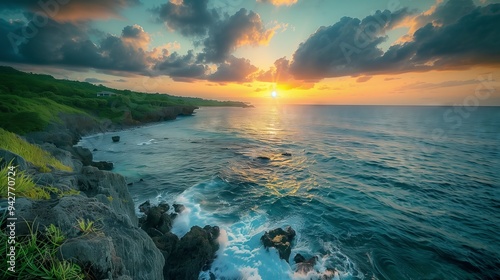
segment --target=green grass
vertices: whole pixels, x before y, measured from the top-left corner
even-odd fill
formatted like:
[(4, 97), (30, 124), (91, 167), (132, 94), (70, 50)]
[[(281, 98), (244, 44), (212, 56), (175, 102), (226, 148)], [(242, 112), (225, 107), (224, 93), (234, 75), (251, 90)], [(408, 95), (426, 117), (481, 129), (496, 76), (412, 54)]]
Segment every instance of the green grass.
[(64, 165), (58, 160), (52, 156), (46, 151), (35, 145), (29, 143), (24, 140), (15, 134), (0, 128), (0, 149), (4, 149), (16, 154), (22, 157), (27, 161), (31, 163), (41, 171), (44, 172), (48, 172), (52, 169), (50, 167), (65, 171), (72, 171), (70, 167)]
[[(14, 170), (15, 173), (11, 173), (8, 165), (7, 165), (0, 169), (0, 182), (2, 182), (0, 185), (0, 197), (7, 197), (8, 192), (10, 191), (16, 195), (16, 197), (25, 197), (33, 199), (49, 199), (50, 195), (47, 191), (42, 188), (38, 187), (32, 179), (23, 171)], [(14, 188), (10, 190), (7, 182), (11, 181), (16, 183), (10, 187)], [(16, 178), (13, 180), (9, 180), (9, 176), (11, 178)]]
[(86, 220), (82, 218), (77, 220), (77, 228), (80, 232), (81, 234), (86, 235), (93, 233), (99, 234), (101, 233), (100, 228), (97, 227), (94, 221)]
[[(64, 260), (62, 261), (56, 257), (57, 249), (62, 245), (66, 238), (58, 228), (51, 224), (43, 234), (36, 229), (30, 228), (30, 235), (26, 236), (16, 236), (16, 253), (15, 272), (7, 270), (10, 266), (7, 261), (0, 262), (0, 279), (54, 279), (58, 280), (75, 279), (85, 279), (85, 275), (82, 271), (81, 267), (76, 264)], [(9, 238), (3, 229), (0, 233), (0, 251), (6, 255), (10, 250), (11, 244), (8, 244)]]
[[(0, 66), (0, 120), (0, 127), (19, 134), (25, 134), (30, 132), (43, 130), (51, 122), (58, 122), (60, 113), (66, 113), (85, 114), (100, 119), (108, 119), (115, 123), (122, 123), (130, 120), (126, 116), (132, 116), (133, 121), (140, 122), (149, 120), (165, 107), (182, 105), (199, 106), (226, 106), (243, 107), (248, 106), (242, 102), (207, 100), (199, 98), (173, 96), (166, 94), (153, 94), (124, 90), (120, 90), (78, 81), (59, 80), (47, 75), (25, 73), (9, 67)], [(115, 96), (105, 97), (98, 97), (97, 93), (103, 91), (115, 92)]]

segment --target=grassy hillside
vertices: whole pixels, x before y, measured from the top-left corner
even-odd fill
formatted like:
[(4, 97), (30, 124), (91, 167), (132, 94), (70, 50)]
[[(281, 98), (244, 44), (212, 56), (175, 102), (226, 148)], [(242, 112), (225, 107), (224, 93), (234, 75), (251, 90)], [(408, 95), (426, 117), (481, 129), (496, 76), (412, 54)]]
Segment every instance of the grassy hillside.
[[(77, 113), (90, 115), (98, 119), (109, 119), (115, 123), (121, 123), (127, 118), (139, 121), (143, 121), (163, 108), (171, 106), (225, 106), (246, 107), (245, 103), (239, 102), (207, 100), (196, 98), (177, 97), (165, 94), (150, 94), (109, 88), (101, 85), (97, 86), (90, 83), (56, 79), (48, 75), (24, 73), (13, 68), (0, 66), (0, 123), (0, 127), (13, 132), (24, 134), (29, 132), (43, 130), (50, 121), (58, 121), (58, 113)], [(113, 92), (113, 96), (98, 97), (97, 92)]]

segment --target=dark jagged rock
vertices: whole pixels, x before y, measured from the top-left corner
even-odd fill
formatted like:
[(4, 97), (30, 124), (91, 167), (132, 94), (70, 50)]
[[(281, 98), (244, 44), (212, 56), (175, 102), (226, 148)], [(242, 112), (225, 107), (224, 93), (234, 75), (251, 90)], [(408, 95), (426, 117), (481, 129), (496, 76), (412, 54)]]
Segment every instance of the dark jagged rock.
[(171, 229), (173, 220), (171, 216), (166, 213), (170, 208), (169, 205), (165, 203), (161, 203), (157, 206), (151, 206), (148, 200), (139, 206), (140, 211), (146, 214), (145, 218), (140, 220), (140, 226), (144, 231), (149, 232), (150, 229), (155, 229), (164, 234), (168, 233)]
[[(151, 239), (145, 232), (137, 228), (133, 222), (134, 218), (126, 216), (128, 213), (119, 212), (93, 198), (89, 198), (81, 196), (69, 196), (58, 199), (33, 201), (23, 198), (16, 200), (16, 206), (19, 206), (18, 215), (23, 218), (16, 228), (18, 234), (29, 234), (29, 229), (26, 223), (33, 224), (31, 228), (41, 229), (52, 224), (57, 225), (68, 239), (61, 248), (60, 257), (67, 259), (74, 260), (83, 267), (87, 267), (91, 270), (91, 274), (101, 276), (95, 279), (119, 279), (123, 277), (146, 280), (153, 279), (162, 279), (162, 271), (164, 264), (164, 258)], [(97, 222), (98, 233), (91, 233), (82, 237), (76, 227), (77, 220), (82, 218)]]
[(265, 156), (258, 156), (257, 159), (268, 161), (270, 160), (270, 158)]
[(84, 166), (88, 166), (92, 164), (93, 160), (93, 156), (90, 150), (89, 149), (78, 146), (69, 146), (63, 148), (68, 151), (73, 155), (75, 159), (81, 161)]
[[(176, 248), (178, 241), (179, 243), (179, 238), (174, 234), (170, 232), (167, 232), (167, 233), (159, 235), (152, 237), (152, 239), (156, 246), (162, 253), (165, 259), (167, 260), (171, 254)], [(167, 269), (169, 269), (169, 267), (167, 264)]]
[(112, 141), (115, 142), (119, 142), (120, 140), (120, 136), (112, 136)]
[(300, 263), (306, 261), (305, 257), (303, 256), (299, 253), (294, 257), (294, 262), (296, 263)]
[(150, 209), (151, 205), (149, 200), (146, 201), (140, 205), (139, 204), (139, 208), (140, 212), (144, 213), (146, 215), (148, 214)]
[(283, 154), (281, 155), (285, 156), (289, 157), (293, 155), (292, 154), (288, 152), (281, 153)]
[(266, 249), (270, 247), (273, 247), (277, 249), (279, 254), (280, 258), (288, 262), (291, 252), (291, 242), (297, 233), (290, 227), (286, 227), (285, 230), (278, 228), (265, 233), (261, 238), (261, 241)]
[(174, 210), (177, 213), (181, 213), (186, 209), (184, 205), (180, 204), (173, 204)]
[[(314, 266), (315, 266), (318, 259), (316, 256), (313, 257), (307, 260), (301, 255), (299, 253), (294, 259), (296, 262), (297, 266), (297, 267), (296, 271), (303, 274), (307, 274), (309, 272), (314, 270)], [(296, 259), (299, 255), (303, 258), (297, 259), (297, 260)]]
[(98, 162), (92, 162), (91, 165), (99, 169), (99, 170), (103, 170), (110, 171), (113, 169), (113, 163), (111, 162), (104, 161), (100, 161)]
[(210, 264), (214, 260), (216, 251), (218, 250), (219, 246), (217, 241), (220, 231), (218, 227), (206, 226), (202, 228), (195, 225), (185, 236), (181, 238), (177, 244), (176, 248), (171, 254), (167, 260), (164, 272), (165, 279), (180, 279), (193, 280), (197, 279), (200, 272), (203, 268), (208, 269)]

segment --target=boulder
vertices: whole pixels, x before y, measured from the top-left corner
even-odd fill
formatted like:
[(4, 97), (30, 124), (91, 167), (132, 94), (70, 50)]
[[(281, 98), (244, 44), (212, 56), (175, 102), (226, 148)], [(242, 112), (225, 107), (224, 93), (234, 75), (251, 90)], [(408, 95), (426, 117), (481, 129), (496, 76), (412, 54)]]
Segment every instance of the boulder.
[(86, 148), (78, 146), (68, 146), (64, 148), (69, 151), (73, 156), (77, 160), (81, 161), (84, 166), (88, 166), (92, 164), (93, 160), (93, 156), (90, 150)]
[(281, 153), (283, 154), (281, 155), (285, 156), (289, 157), (293, 155), (292, 154), (288, 152)]
[(115, 142), (115, 143), (120, 141), (120, 136), (112, 136), (112, 141)]
[(0, 149), (0, 167), (3, 167), (9, 164), (12, 164), (13, 166), (17, 166), (17, 170), (26, 170), (29, 166), (25, 159), (20, 156), (16, 154), (6, 150)]
[(180, 204), (173, 204), (174, 211), (177, 213), (181, 213), (187, 208), (184, 205)]
[(113, 169), (113, 163), (111, 162), (104, 161), (100, 161), (98, 162), (92, 162), (91, 165), (99, 169), (99, 170), (103, 170), (110, 171)]
[[(103, 236), (92, 236), (88, 235), (86, 236), (70, 239), (63, 243), (59, 249), (58, 254), (59, 258), (71, 261), (77, 263), (92, 272), (93, 279), (113, 279), (113, 271), (118, 270), (124, 270), (122, 262), (116, 262), (116, 252), (111, 238)], [(112, 263), (114, 259), (116, 263)]]
[(172, 225), (173, 220), (171, 216), (166, 213), (169, 209), (169, 205), (165, 203), (161, 203), (157, 206), (150, 206), (149, 201), (147, 201), (139, 206), (140, 211), (145, 213), (147, 215), (143, 218), (141, 218), (139, 225), (145, 231), (149, 233), (151, 229), (155, 229), (164, 234), (170, 232)]
[(164, 272), (165, 279), (176, 279), (197, 280), (201, 269), (208, 270), (215, 257), (215, 254), (219, 247), (217, 239), (221, 230), (216, 226), (206, 226), (202, 228), (195, 225), (185, 236), (181, 238), (177, 244), (176, 248), (167, 259)]
[[(31, 227), (41, 229), (52, 224), (57, 225), (68, 239), (65, 245), (61, 247), (60, 257), (74, 259), (80, 265), (89, 269), (92, 275), (97, 275), (96, 279), (119, 279), (124, 276), (134, 279), (162, 279), (162, 272), (165, 261), (163, 256), (151, 239), (145, 232), (135, 226), (130, 221), (134, 219), (130, 217), (125, 218), (123, 214), (100, 202), (96, 199), (79, 196), (67, 196), (59, 199), (32, 201), (22, 198), (15, 201), (20, 207), (17, 214), (23, 218), (23, 222), (18, 222), (17, 233), (21, 235), (29, 233), (29, 229), (26, 224), (35, 224)], [(87, 219), (97, 223), (97, 233), (91, 233), (85, 236), (81, 236), (76, 226), (78, 219)]]
[[(296, 271), (300, 273), (305, 274), (309, 273), (309, 272), (314, 270), (314, 266), (315, 266), (318, 259), (316, 256), (306, 260), (302, 255), (298, 254), (294, 257), (294, 261), (296, 261), (297, 266)], [(299, 255), (302, 258), (298, 258)]]
[(266, 249), (272, 247), (276, 248), (279, 254), (280, 258), (288, 262), (291, 252), (291, 243), (296, 234), (296, 232), (290, 227), (286, 227), (283, 231), (280, 227), (265, 233), (261, 238), (261, 241)]
[(262, 160), (268, 161), (271, 159), (269, 157), (263, 156), (258, 156), (257, 159)]

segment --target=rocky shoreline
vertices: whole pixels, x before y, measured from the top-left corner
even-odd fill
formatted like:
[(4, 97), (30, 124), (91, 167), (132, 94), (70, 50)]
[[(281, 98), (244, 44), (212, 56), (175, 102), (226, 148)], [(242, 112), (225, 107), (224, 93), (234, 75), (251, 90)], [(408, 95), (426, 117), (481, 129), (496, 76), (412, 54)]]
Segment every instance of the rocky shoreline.
[[(74, 146), (82, 136), (140, 125), (139, 123), (116, 126), (108, 122), (99, 123), (90, 117), (81, 115), (63, 115), (61, 123), (53, 123), (43, 132), (30, 133), (25, 137), (29, 142), (37, 144), (64, 164), (72, 168), (72, 172), (55, 170), (45, 173), (40, 172), (18, 155), (2, 150), (3, 159), (2, 166), (12, 160), (19, 165), (18, 169), (26, 171), (31, 176), (38, 186), (49, 186), (61, 193), (80, 193), (59, 197), (55, 196), (47, 200), (33, 200), (26, 198), (17, 198), (15, 206), (18, 219), (16, 226), (16, 234), (20, 236), (30, 235), (34, 229), (41, 231), (52, 224), (60, 228), (66, 239), (58, 251), (58, 259), (71, 261), (80, 265), (91, 279), (197, 279), (199, 273), (215, 256), (215, 252), (218, 248), (217, 238), (219, 233), (218, 227), (192, 228), (190, 232), (180, 239), (170, 232), (172, 219), (165, 223), (165, 227), (157, 229), (159, 220), (167, 209), (168, 205), (149, 207), (140, 223), (135, 213), (134, 204), (124, 177), (115, 173), (99, 169), (103, 164), (93, 161), (91, 150)], [(164, 110), (161, 116), (157, 116), (150, 121), (157, 121), (173, 119), (178, 115), (190, 115), (198, 107), (184, 106)], [(84, 235), (76, 226), (79, 220), (92, 221), (97, 231)], [(163, 207), (164, 212), (159, 211), (159, 207)], [(3, 207), (6, 200), (1, 203)]]
[[(25, 137), (28, 141), (37, 144), (67, 166), (72, 168), (72, 172), (55, 170), (45, 173), (40, 172), (21, 157), (4, 150), (0, 150), (3, 165), (12, 160), (23, 170), (30, 174), (37, 185), (50, 187), (60, 193), (70, 193), (72, 195), (54, 196), (47, 200), (16, 199), (16, 214), (19, 219), (16, 226), (16, 234), (20, 236), (29, 236), (34, 228), (40, 232), (51, 225), (59, 227), (66, 239), (57, 252), (57, 257), (61, 260), (67, 260), (79, 265), (90, 279), (117, 279), (121, 280), (136, 279), (198, 279), (200, 272), (208, 270), (216, 257), (216, 253), (219, 248), (218, 238), (221, 230), (216, 226), (210, 225), (203, 227), (194, 226), (181, 239), (171, 232), (173, 221), (186, 208), (182, 205), (162, 203), (153, 206), (147, 201), (139, 206), (139, 211), (145, 214), (140, 218), (137, 217), (134, 204), (124, 176), (108, 171), (112, 169), (112, 163), (104, 162), (94, 162), (92, 152), (86, 148), (74, 146), (82, 136), (132, 127), (129, 125), (117, 126), (107, 122), (99, 123), (90, 117), (79, 115), (64, 115), (61, 123), (53, 123), (46, 131), (29, 134)], [(289, 262), (295, 231), (289, 227), (284, 229), (278, 228), (265, 233), (260, 240), (264, 248), (276, 248), (281, 259)], [(312, 271), (321, 279), (334, 279), (335, 269), (319, 272), (314, 269), (318, 257), (307, 259), (298, 253), (293, 259), (296, 272), (305, 275)], [(81, 220), (92, 221), (96, 229), (89, 234), (83, 234), (76, 225)], [(178, 109), (179, 115), (190, 115), (196, 107)], [(7, 201), (0, 201), (1, 209)], [(216, 279), (210, 272), (210, 279)]]

